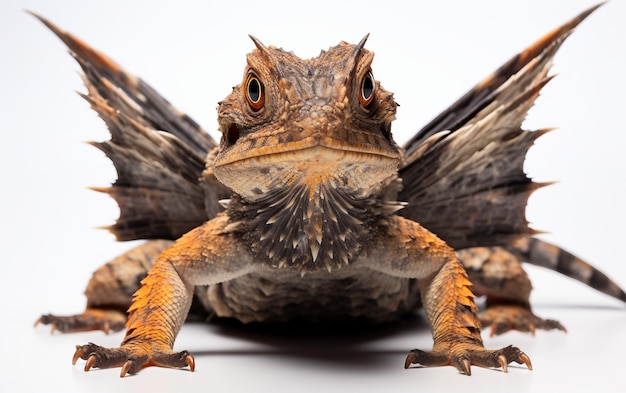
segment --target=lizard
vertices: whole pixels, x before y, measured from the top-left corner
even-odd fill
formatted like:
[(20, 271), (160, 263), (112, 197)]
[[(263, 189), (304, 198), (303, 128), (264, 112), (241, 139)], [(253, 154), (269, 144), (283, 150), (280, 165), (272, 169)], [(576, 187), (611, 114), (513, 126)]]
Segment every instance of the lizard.
[[(36, 14), (68, 47), (82, 68), (88, 93), (83, 96), (106, 123), (112, 140), (93, 144), (113, 161), (119, 177), (110, 188), (95, 188), (112, 196), (120, 205), (120, 217), (110, 229), (119, 240), (150, 239), (143, 244), (97, 269), (87, 287), (87, 310), (74, 316), (43, 315), (38, 321), (64, 332), (127, 329), (120, 348), (104, 348), (94, 344), (78, 345), (72, 361), (85, 360), (85, 369), (121, 367), (121, 377), (147, 366), (195, 368), (195, 360), (188, 351), (173, 352), (173, 342), (192, 305), (221, 317), (232, 317), (245, 323), (302, 320), (313, 322), (359, 318), (376, 322), (389, 321), (422, 305), (434, 339), (432, 351), (410, 350), (404, 365), (452, 365), (469, 376), (472, 365), (503, 368), (513, 361), (533, 369), (529, 356), (515, 346), (487, 351), (482, 342), (481, 327), (492, 325), (492, 335), (509, 330), (565, 329), (559, 322), (535, 317), (529, 304), (530, 282), (521, 267), (522, 261), (556, 270), (626, 302), (626, 294), (608, 277), (571, 253), (537, 238), (525, 218), (525, 206), (530, 193), (542, 186), (528, 178), (521, 168), (528, 148), (548, 130), (526, 131), (521, 126), (524, 116), (547, 81), (551, 61), (561, 44), (596, 5), (551, 32), (501, 66), (400, 147), (392, 138), (391, 125), (398, 105), (372, 74), (373, 53), (365, 49), (366, 36), (357, 46), (342, 42), (312, 59), (303, 59), (251, 37), (256, 49), (248, 55), (243, 81), (218, 105), (219, 143), (145, 83), (81, 40)], [(479, 319), (474, 295), (487, 295), (487, 308)]]

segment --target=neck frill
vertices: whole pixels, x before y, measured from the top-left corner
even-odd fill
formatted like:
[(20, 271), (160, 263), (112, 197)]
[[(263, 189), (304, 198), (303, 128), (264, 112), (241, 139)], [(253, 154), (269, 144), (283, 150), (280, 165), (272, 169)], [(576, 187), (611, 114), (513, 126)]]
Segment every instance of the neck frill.
[(377, 192), (365, 198), (354, 197), (347, 188), (323, 183), (313, 187), (300, 183), (275, 189), (251, 201), (236, 195), (229, 202), (227, 212), (231, 222), (230, 227), (241, 234), (261, 264), (277, 268), (292, 268), (298, 270), (303, 274), (324, 269), (330, 271), (348, 265), (381, 226), (385, 225), (386, 219), (405, 205), (395, 200), (396, 191), (400, 186), (400, 180), (396, 178), (383, 183)]

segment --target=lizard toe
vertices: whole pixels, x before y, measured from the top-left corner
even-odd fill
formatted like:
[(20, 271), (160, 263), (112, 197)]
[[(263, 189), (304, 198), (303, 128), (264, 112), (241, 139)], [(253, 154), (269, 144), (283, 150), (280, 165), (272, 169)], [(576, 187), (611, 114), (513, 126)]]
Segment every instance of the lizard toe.
[(50, 314), (43, 315), (35, 322), (35, 326), (42, 324), (51, 326), (51, 332), (60, 331), (58, 332), (67, 333), (100, 330), (107, 334), (111, 331), (116, 332), (124, 328), (126, 320), (126, 314), (122, 312), (114, 310), (87, 309), (81, 314), (66, 316), (61, 316)]
[(559, 322), (555, 320), (541, 318), (537, 316), (530, 310), (529, 306), (517, 305), (507, 305), (501, 304), (488, 307), (480, 316), (481, 323), (483, 327), (491, 327), (490, 332), (490, 336), (499, 335), (511, 330), (515, 330), (530, 333), (534, 335), (536, 329), (549, 330), (557, 330), (566, 331), (566, 328)]
[(155, 350), (147, 350), (140, 346), (124, 346), (117, 348), (107, 348), (91, 343), (84, 345), (77, 345), (72, 361), (73, 365), (77, 363), (78, 359), (82, 359), (86, 361), (84, 368), (85, 372), (95, 368), (102, 368), (100, 369), (121, 367), (120, 377), (124, 377), (128, 374), (134, 374), (138, 372), (143, 368), (150, 366), (155, 366), (167, 368), (184, 368), (188, 367), (191, 371), (195, 371), (195, 359), (188, 351), (174, 352), (167, 352)]
[(504, 373), (508, 372), (508, 365), (513, 362), (520, 364), (525, 364), (529, 370), (532, 370), (532, 365), (529, 357), (517, 347), (510, 346), (497, 350), (488, 350), (478, 345), (451, 344), (448, 350), (444, 350), (424, 351), (416, 349), (412, 350), (407, 357), (405, 363), (405, 368), (409, 367), (413, 364), (418, 364), (422, 366), (436, 366), (451, 365), (456, 367), (462, 374), (471, 375), (471, 366), (474, 365), (486, 368), (501, 368)]

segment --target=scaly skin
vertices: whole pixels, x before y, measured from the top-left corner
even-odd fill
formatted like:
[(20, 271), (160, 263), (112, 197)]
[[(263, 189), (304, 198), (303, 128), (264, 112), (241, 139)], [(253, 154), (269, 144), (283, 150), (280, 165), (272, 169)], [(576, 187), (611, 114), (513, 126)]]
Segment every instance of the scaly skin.
[(476, 313), (477, 309), (471, 287), (472, 285), (453, 250), (437, 237), (414, 222), (397, 217), (391, 230), (396, 242), (381, 236), (381, 240), (388, 246), (384, 249), (391, 254), (383, 255), (374, 254), (372, 261), (384, 260), (389, 262), (371, 264), (372, 268), (388, 274), (395, 274), (419, 279), (421, 296), (424, 309), (431, 326), (434, 343), (432, 351), (428, 352), (415, 349), (410, 352), (405, 361), (406, 369), (413, 363), (428, 366), (452, 365), (467, 375), (471, 375), (471, 364), (483, 367), (501, 367), (506, 372), (508, 364), (512, 362), (522, 363), (532, 370), (530, 358), (516, 347), (509, 347), (498, 350), (488, 350), (484, 348), (480, 332), (481, 324)]
[(128, 373), (134, 373), (143, 367), (150, 365), (173, 367), (182, 367), (189, 366), (193, 371), (195, 363), (192, 356), (186, 353), (176, 354), (172, 351), (174, 340), (184, 320), (191, 301), (193, 287), (184, 283), (171, 262), (165, 258), (160, 258), (143, 281), (140, 290), (136, 293), (133, 304), (129, 312), (126, 335), (119, 349), (115, 350), (106, 350), (91, 344), (78, 347), (73, 360), (74, 364), (79, 357), (87, 360), (85, 370), (95, 367), (101, 368), (122, 367), (122, 376)]
[[(106, 349), (93, 344), (78, 346), (73, 359), (74, 364), (79, 358), (87, 360), (85, 371), (94, 368), (122, 367), (121, 376), (138, 371), (145, 366), (180, 367), (189, 366), (193, 371), (195, 363), (192, 356), (185, 351), (178, 353), (172, 351), (175, 338), (185, 319), (191, 303), (194, 287), (204, 280), (208, 284), (220, 279), (228, 279), (247, 272), (249, 267), (233, 261), (237, 259), (237, 252), (241, 251), (230, 235), (222, 236), (227, 217), (221, 215), (215, 219), (185, 235), (170, 248), (163, 252), (141, 284), (140, 289), (135, 293), (126, 328), (126, 334), (119, 349)], [(240, 262), (251, 262), (244, 258), (240, 258)]]
[[(191, 301), (194, 285), (210, 285), (221, 275), (231, 280), (252, 273), (250, 261), (253, 257), (237, 237), (226, 231), (229, 219), (225, 214), (220, 216), (182, 237), (176, 244), (161, 255), (135, 295), (129, 316), (126, 335), (119, 348), (109, 349), (90, 344), (77, 347), (73, 362), (79, 358), (86, 359), (85, 369), (121, 367), (121, 376), (138, 371), (145, 366), (180, 367), (189, 366), (193, 371), (195, 363), (188, 351), (172, 352), (174, 340), (184, 320)], [(418, 363), (426, 366), (437, 365), (453, 365), (463, 373), (470, 374), (470, 363), (485, 367), (504, 367), (513, 361), (531, 366), (529, 357), (515, 347), (491, 351), (484, 349), (480, 335), (480, 323), (477, 316), (469, 281), (453, 250), (431, 233), (412, 221), (395, 216), (378, 236), (376, 244), (353, 262), (343, 274), (358, 274), (365, 268), (405, 279), (416, 278), (420, 280), (422, 297), (429, 300), (423, 304), (433, 330), (434, 345), (432, 352), (412, 351), (407, 358), (406, 365)], [(238, 253), (241, 263), (232, 263), (233, 253)], [(271, 270), (272, 268), (256, 265), (255, 270)], [(387, 245), (384, 249), (378, 246), (383, 243)], [(378, 263), (382, 258), (389, 263)], [(305, 275), (302, 280), (310, 279)]]

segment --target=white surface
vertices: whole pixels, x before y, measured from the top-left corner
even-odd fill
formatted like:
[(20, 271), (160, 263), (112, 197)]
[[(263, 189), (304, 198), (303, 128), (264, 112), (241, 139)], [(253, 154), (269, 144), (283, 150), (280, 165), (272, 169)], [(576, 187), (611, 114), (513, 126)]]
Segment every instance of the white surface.
[[(85, 372), (69, 363), (75, 344), (91, 341), (110, 346), (117, 345), (122, 335), (105, 336), (99, 333), (50, 336), (47, 328), (31, 328), (40, 313), (73, 313), (83, 308), (82, 290), (95, 267), (131, 246), (115, 243), (108, 233), (93, 228), (113, 222), (118, 213), (115, 204), (105, 196), (84, 189), (89, 185), (105, 185), (114, 179), (114, 170), (103, 155), (80, 141), (105, 139), (108, 135), (101, 121), (72, 90), (83, 90), (75, 64), (58, 40), (22, 9), (34, 10), (87, 41), (151, 84), (175, 104), (210, 130), (215, 129), (215, 106), (241, 78), (246, 55), (253, 47), (247, 33), (308, 58), (341, 40), (356, 42), (369, 31), (368, 49), (375, 51), (374, 73), (401, 105), (394, 129), (396, 139), (401, 142), (499, 64), (549, 30), (591, 5), (592, 1), (461, 2), (449, 1), (415, 3), (315, 1), (307, 4), (266, 1), (221, 3), (132, 1), (1, 1), (0, 6), (1, 99), (0, 240), (3, 256), (0, 292), (2, 352), (0, 356), (0, 382), (14, 391), (193, 391), (418, 391), (624, 391), (623, 354), (626, 349), (626, 307), (556, 274), (529, 268), (536, 289), (533, 298), (538, 314), (563, 321), (570, 333), (538, 332), (535, 338), (516, 333), (485, 340), (489, 348), (516, 343), (531, 356), (536, 371), (511, 367), (509, 374), (475, 368), (470, 379), (449, 368), (402, 370), (406, 350), (431, 346), (428, 330), (421, 324), (409, 324), (393, 332), (328, 339), (305, 336), (283, 340), (203, 325), (185, 326), (175, 346), (196, 353), (197, 373), (152, 368), (120, 381), (117, 370)], [(538, 192), (531, 200), (527, 214), (536, 227), (553, 233), (544, 237), (591, 261), (626, 288), (626, 264), (623, 252), (626, 212), (623, 201), (626, 137), (623, 118), (626, 102), (625, 1), (613, 0), (592, 15), (566, 43), (557, 57), (554, 71), (560, 75), (545, 89), (527, 124), (533, 127), (558, 126), (560, 130), (542, 138), (531, 152), (527, 169), (538, 181), (557, 180), (561, 183)]]

